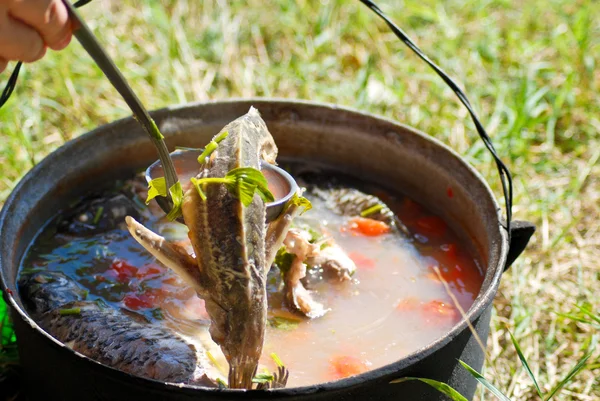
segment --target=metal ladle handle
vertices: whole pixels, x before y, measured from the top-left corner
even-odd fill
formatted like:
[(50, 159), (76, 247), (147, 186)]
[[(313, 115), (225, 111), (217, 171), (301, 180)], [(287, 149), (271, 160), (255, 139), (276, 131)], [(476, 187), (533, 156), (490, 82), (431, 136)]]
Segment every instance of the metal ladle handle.
[(117, 91), (118, 91), (132, 111), (135, 119), (141, 124), (152, 140), (158, 151), (159, 159), (164, 167), (164, 171), (167, 187), (170, 188), (179, 181), (168, 150), (163, 137), (154, 121), (149, 114), (120, 71), (109, 56), (85, 22), (78, 14), (74, 6), (70, 4), (67, 0), (63, 0), (73, 24), (74, 35), (79, 42), (92, 58)]

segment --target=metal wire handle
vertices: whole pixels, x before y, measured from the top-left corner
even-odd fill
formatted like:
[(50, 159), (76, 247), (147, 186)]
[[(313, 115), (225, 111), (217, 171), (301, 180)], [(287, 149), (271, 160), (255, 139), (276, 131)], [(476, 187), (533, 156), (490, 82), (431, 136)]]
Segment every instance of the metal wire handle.
[(461, 102), (467, 109), (474, 123), (480, 137), (491, 154), (495, 161), (499, 174), (505, 199), (506, 215), (506, 228), (509, 241), (511, 234), (512, 206), (513, 202), (513, 186), (511, 173), (508, 168), (499, 157), (492, 143), (490, 138), (475, 112), (466, 95), (454, 80), (447, 75), (444, 71), (425, 55), (419, 47), (396, 25), (390, 20), (376, 4), (369, 0), (359, 0), (382, 19), (399, 39), (404, 43), (420, 58), (424, 61), (438, 74), (457, 96)]

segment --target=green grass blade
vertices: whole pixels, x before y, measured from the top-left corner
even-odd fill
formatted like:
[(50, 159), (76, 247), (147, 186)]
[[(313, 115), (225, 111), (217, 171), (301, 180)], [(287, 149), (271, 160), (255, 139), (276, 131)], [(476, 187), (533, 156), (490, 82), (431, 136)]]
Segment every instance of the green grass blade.
[(560, 390), (567, 384), (582, 370), (586, 367), (587, 360), (592, 356), (593, 348), (580, 359), (580, 360), (569, 372), (548, 394), (546, 398), (543, 398), (544, 401), (548, 401)]
[(404, 382), (413, 381), (417, 380), (427, 384), (435, 389), (451, 398), (454, 401), (468, 401), (464, 396), (454, 389), (447, 384), (434, 380), (430, 379), (411, 377), (405, 377), (403, 378), (397, 379), (390, 382), (390, 384), (396, 384)]
[(512, 401), (507, 396), (503, 394), (500, 390), (488, 381), (478, 372), (463, 361), (459, 360), (460, 364), (479, 382), (484, 386), (501, 401)]
[(516, 350), (522, 365), (533, 382), (537, 392), (541, 399), (545, 398), (544, 397), (539, 386), (535, 377), (529, 366), (527, 361), (521, 350), (521, 349), (512, 333), (508, 331), (515, 349)]
[[(576, 305), (576, 306), (580, 311), (583, 314), (588, 317), (593, 321), (594, 321), (599, 324), (600, 324), (600, 315), (598, 315), (594, 313), (590, 310), (588, 305)], [(591, 320), (590, 323), (592, 323)]]

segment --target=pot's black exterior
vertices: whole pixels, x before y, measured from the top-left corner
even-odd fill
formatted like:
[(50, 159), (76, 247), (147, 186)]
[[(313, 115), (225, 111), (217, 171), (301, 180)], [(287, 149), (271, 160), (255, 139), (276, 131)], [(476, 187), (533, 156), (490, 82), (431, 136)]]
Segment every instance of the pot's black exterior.
[[(444, 400), (444, 396), (419, 381), (390, 385), (391, 380), (406, 376), (432, 378), (449, 384), (469, 399), (473, 396), (477, 382), (458, 364), (459, 358), (479, 370), (485, 356), (480, 345), (465, 321), (455, 326), (447, 336), (394, 363), (351, 378), (319, 385), (270, 391), (223, 391), (181, 386), (138, 378), (99, 364), (67, 348), (42, 331), (26, 313), (16, 289), (16, 274), (21, 257), (37, 230), (69, 199), (83, 192), (100, 180), (122, 176), (133, 168), (147, 165), (155, 156), (149, 142), (134, 121), (126, 119), (98, 129), (71, 142), (45, 159), (25, 177), (7, 201), (0, 215), (0, 273), (5, 299), (11, 307), (24, 374), (25, 388), (31, 399), (58, 400), (216, 400), (239, 399), (340, 400)], [(397, 123), (333, 106), (274, 100), (243, 100), (185, 106), (180, 108), (160, 110), (153, 115), (170, 144), (202, 145), (226, 123), (245, 113), (252, 104), (260, 110), (284, 156), (333, 165), (346, 172), (361, 169), (361, 175), (381, 178), (382, 172), (389, 172), (389, 177), (380, 180), (389, 187), (402, 186), (408, 193), (432, 207), (444, 203), (445, 216), (455, 227), (464, 226), (463, 237), (473, 242), (486, 274), (481, 292), (467, 316), (479, 338), (484, 344), (488, 334), (492, 303), (509, 254), (508, 237), (501, 221), (499, 209), (483, 180), (452, 151), (424, 135)], [(522, 228), (511, 244), (511, 262), (524, 247), (532, 233), (531, 228)], [(453, 185), (456, 199), (446, 199), (439, 193), (444, 185)], [(370, 151), (373, 159), (347, 158), (347, 152)], [(332, 149), (328, 142), (333, 140), (339, 149)], [(428, 187), (439, 187), (437, 192)]]
[[(229, 391), (200, 391), (189, 388), (175, 389), (171, 386), (122, 374), (114, 374), (103, 366), (73, 354), (52, 343), (37, 330), (30, 327), (18, 317), (14, 316), (21, 360), (26, 372), (26, 387), (31, 400), (96, 400), (129, 401), (140, 399), (146, 401), (179, 400), (183, 401), (202, 400), (282, 399), (291, 400), (408, 400), (444, 400), (440, 394), (421, 382), (389, 384), (391, 380), (404, 376), (426, 377), (449, 383), (469, 399), (473, 396), (476, 384), (470, 375), (456, 363), (459, 359), (479, 368), (485, 359), (483, 353), (469, 329), (464, 330), (444, 347), (405, 369), (390, 372), (371, 379), (359, 378), (352, 379), (348, 384), (329, 387), (321, 386), (272, 392), (240, 392), (233, 394)], [(488, 336), (491, 304), (474, 324), (479, 337), (484, 339)]]

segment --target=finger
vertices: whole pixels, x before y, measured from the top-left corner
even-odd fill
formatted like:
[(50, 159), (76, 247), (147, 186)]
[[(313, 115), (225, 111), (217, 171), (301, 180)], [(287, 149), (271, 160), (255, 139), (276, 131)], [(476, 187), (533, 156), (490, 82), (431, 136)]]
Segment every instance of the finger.
[(1, 73), (6, 69), (8, 62), (6, 59), (2, 58), (0, 58), (0, 73)]
[(12, 3), (9, 10), (11, 16), (21, 21), (37, 30), (47, 45), (54, 50), (60, 50), (68, 45), (72, 31), (67, 9), (61, 0), (30, 0), (26, 1), (17, 1)]
[(42, 57), (45, 53), (45, 46), (42, 38), (37, 31), (21, 22), (9, 16), (5, 16), (0, 21), (0, 57), (9, 60), (20, 60), (26, 62), (30, 62), (35, 61)]

